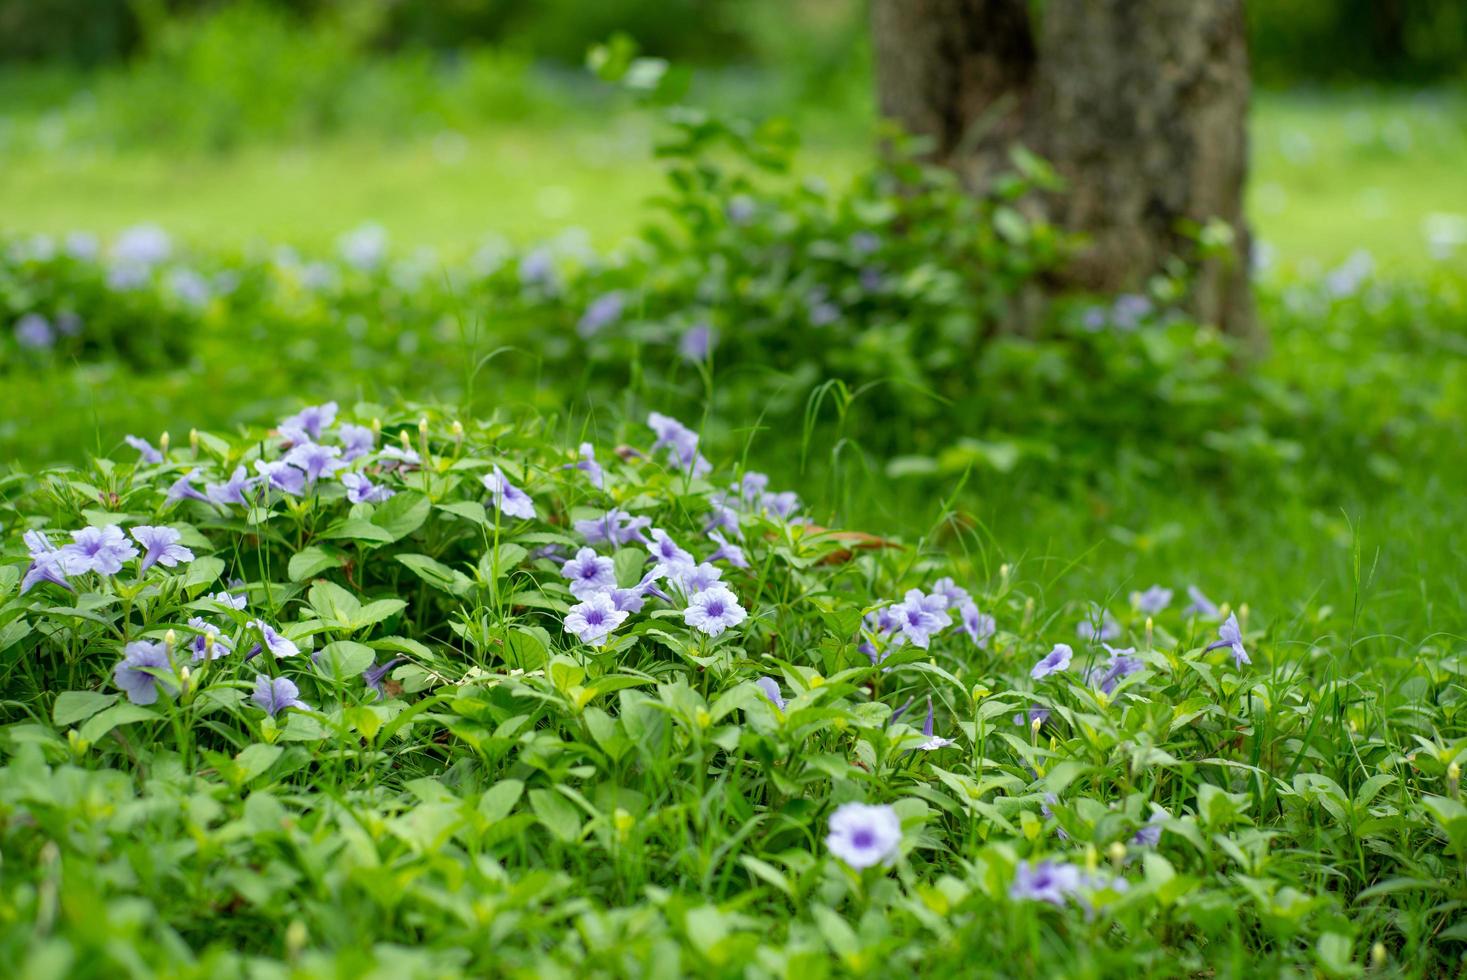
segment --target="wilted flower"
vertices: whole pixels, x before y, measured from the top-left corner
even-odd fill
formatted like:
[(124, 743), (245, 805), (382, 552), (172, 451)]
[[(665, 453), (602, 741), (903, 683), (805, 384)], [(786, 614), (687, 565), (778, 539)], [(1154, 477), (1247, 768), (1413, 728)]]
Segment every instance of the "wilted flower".
[(590, 339), (621, 318), (625, 304), (624, 295), (619, 291), (612, 291), (594, 299), (584, 312), (577, 325), (577, 333), (584, 339)]
[(594, 594), (616, 588), (616, 581), (614, 563), (610, 558), (599, 556), (591, 547), (582, 547), (575, 556), (562, 566), (561, 575), (569, 581), (569, 587), (573, 595), (580, 599), (585, 599)]
[(252, 620), (246, 625), (259, 631), (265, 648), (278, 659), (299, 655), (300, 651), (297, 645), (292, 641), (279, 633), (269, 625), (260, 620)]
[(1230, 648), (1236, 668), (1251, 663), (1251, 659), (1243, 645), (1239, 623), (1235, 614), (1230, 614), (1226, 621), (1221, 624), (1218, 631), (1220, 639), (1207, 647), (1205, 651), (1210, 651), (1224, 647)]
[(261, 673), (257, 678), (256, 684), (252, 697), (253, 702), (272, 717), (289, 708), (309, 709), (310, 706), (299, 699), (299, 690), (296, 684), (284, 677), (271, 678)]
[(853, 868), (859, 870), (881, 863), (890, 863), (895, 860), (902, 837), (900, 821), (894, 809), (888, 805), (873, 805), (851, 802), (840, 806), (831, 815), (826, 843), (831, 853)]
[(126, 563), (137, 556), (137, 550), (126, 538), (121, 529), (114, 524), (101, 527), (88, 527), (72, 532), (73, 542), (60, 549), (58, 562), (62, 571), (69, 576), (93, 571), (103, 575), (113, 575), (120, 571)]
[(372, 667), (363, 672), (363, 680), (367, 687), (375, 692), (378, 698), (384, 699), (388, 696), (385, 684), (387, 676), (394, 667), (406, 660), (406, 658), (399, 656), (390, 659), (381, 665)]
[(171, 484), (165, 496), (166, 503), (176, 503), (184, 499), (192, 499), (207, 502), (209, 498), (194, 488), (193, 483), (198, 475), (193, 471), (184, 474)]
[(19, 317), (14, 325), (13, 331), (17, 343), (24, 347), (36, 350), (50, 349), (55, 344), (55, 334), (49, 321), (39, 313), (30, 312)]
[(194, 561), (194, 555), (190, 549), (180, 544), (181, 534), (176, 529), (164, 526), (136, 526), (129, 531), (133, 537), (145, 549), (138, 571), (143, 572), (153, 565), (158, 564), (170, 569), (181, 563), (188, 563)]
[(143, 463), (156, 464), (163, 462), (163, 455), (146, 440), (130, 434), (124, 437), (124, 441), (131, 447), (139, 452)]
[(283, 460), (272, 461), (256, 460), (253, 467), (267, 485), (290, 495), (300, 495), (305, 489), (306, 475), (302, 470), (291, 465)]
[(161, 642), (137, 641), (125, 645), (123, 658), (114, 669), (114, 683), (122, 690), (133, 704), (146, 706), (157, 702), (159, 687), (171, 696), (177, 694), (178, 688), (172, 680), (172, 666), (167, 645)]
[(321, 405), (309, 406), (281, 421), (278, 427), (280, 433), (289, 441), (296, 444), (318, 441), (324, 430), (334, 423), (339, 408), (335, 400)]
[(1144, 591), (1131, 593), (1130, 598), (1132, 606), (1141, 612), (1150, 615), (1155, 615), (1166, 609), (1170, 604), (1174, 594), (1172, 590), (1158, 584), (1150, 587)]
[(975, 603), (969, 602), (959, 607), (961, 627), (979, 649), (987, 649), (989, 641), (996, 633), (996, 620), (992, 615), (981, 613)]
[(383, 485), (372, 483), (366, 476), (356, 473), (343, 473), (339, 481), (346, 487), (348, 501), (354, 504), (367, 503), (380, 503), (394, 496), (395, 491)]
[(1041, 679), (1054, 673), (1065, 671), (1069, 668), (1073, 653), (1071, 647), (1065, 644), (1056, 644), (1050, 653), (1036, 663), (1031, 672), (1031, 677), (1036, 680)]
[(651, 526), (650, 518), (643, 516), (634, 517), (623, 510), (612, 508), (599, 518), (578, 520), (574, 522), (575, 530), (584, 536), (589, 544), (608, 544), (614, 547), (619, 547), (634, 541), (646, 541), (641, 529)]
[(725, 560), (735, 567), (740, 568), (749, 568), (749, 563), (741, 547), (726, 540), (725, 536), (717, 530), (709, 530), (708, 537), (720, 546), (709, 556), (708, 561), (713, 562), (721, 560)]
[(754, 683), (772, 704), (782, 711), (786, 708), (787, 701), (782, 695), (778, 682), (767, 676), (762, 676)]
[(565, 632), (573, 633), (582, 642), (598, 648), (604, 645), (611, 632), (623, 623), (630, 614), (617, 608), (611, 596), (604, 592), (597, 592), (589, 596), (569, 610), (564, 623)]
[(54, 547), (45, 533), (38, 530), (24, 532), (23, 539), (28, 549), (32, 562), (25, 572), (21, 585), (20, 594), (24, 594), (37, 584), (45, 580), (70, 589), (63, 567), (63, 559), (61, 550)]
[(934, 735), (934, 712), (932, 699), (927, 697), (927, 711), (922, 733), (927, 739), (916, 748), (923, 751), (933, 751), (955, 744), (952, 740)]
[(228, 480), (222, 483), (206, 483), (205, 494), (211, 502), (221, 506), (236, 504), (243, 505), (247, 503), (244, 493), (249, 490), (254, 481), (247, 476), (247, 471), (243, 465), (239, 465), (234, 470)]
[(322, 445), (314, 442), (306, 442), (295, 446), (284, 457), (285, 461), (305, 473), (307, 483), (313, 484), (323, 476), (329, 476), (347, 465), (344, 461), (340, 460), (341, 451), (338, 447)]
[(684, 613), (684, 620), (686, 624), (711, 637), (717, 637), (729, 627), (736, 626), (747, 618), (747, 613), (739, 604), (735, 595), (720, 583), (692, 597)]
[(533, 502), (527, 493), (511, 484), (504, 476), (499, 467), (495, 466), (492, 473), (485, 475), (482, 479), (483, 484), (490, 493), (498, 511), (507, 516), (529, 519), (536, 517)]

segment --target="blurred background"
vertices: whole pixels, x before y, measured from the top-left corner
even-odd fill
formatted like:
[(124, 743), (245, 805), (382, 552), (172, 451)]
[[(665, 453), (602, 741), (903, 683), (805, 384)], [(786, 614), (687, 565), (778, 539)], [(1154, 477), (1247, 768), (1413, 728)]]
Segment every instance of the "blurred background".
[[(493, 232), (523, 243), (579, 227), (596, 246), (612, 245), (634, 230), (637, 206), (657, 188), (646, 118), (593, 80), (583, 67), (587, 47), (620, 30), (691, 75), (697, 103), (758, 118), (777, 114), (793, 120), (802, 142), (801, 170), (835, 182), (858, 168), (875, 137), (866, 4), (860, 0), (440, 0), (221, 2), (185, 0), (0, 0), (0, 221), (8, 232), (115, 231), (144, 221), (158, 223), (188, 243), (233, 245), (266, 240), (322, 249), (367, 219), (385, 226), (395, 245), (469, 250)], [(1250, 206), (1264, 262), (1318, 273), (1365, 251), (1377, 267), (1464, 261), (1467, 249), (1467, 4), (1454, 0), (1296, 0), (1249, 5), (1254, 82)]]

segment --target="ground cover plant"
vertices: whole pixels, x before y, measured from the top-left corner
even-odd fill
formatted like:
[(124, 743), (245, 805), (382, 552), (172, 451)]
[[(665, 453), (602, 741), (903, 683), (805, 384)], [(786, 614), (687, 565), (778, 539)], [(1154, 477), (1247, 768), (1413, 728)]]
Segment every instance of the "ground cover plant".
[[(1438, 971), (1456, 961), (1467, 814), (1458, 797), (1463, 754), (1458, 655), (1430, 637), (1357, 636), (1344, 617), (1295, 622), (1265, 602), (1216, 605), (1195, 583), (1158, 585), (1114, 601), (1041, 606), (1024, 567), (935, 552), (928, 543), (827, 529), (758, 472), (712, 464), (694, 432), (666, 415), (616, 427), (622, 442), (563, 439), (552, 419), (454, 419), (433, 408), (318, 405), (234, 438), (211, 435), (6, 481), (5, 648), (5, 946), (10, 963), (82, 974), (388, 971), (412, 974), (529, 971), (912, 974), (958, 969), (980, 951), (1025, 970), (1183, 972), (1201, 968)], [(1398, 678), (1383, 689), (1365, 679), (1382, 668)]]

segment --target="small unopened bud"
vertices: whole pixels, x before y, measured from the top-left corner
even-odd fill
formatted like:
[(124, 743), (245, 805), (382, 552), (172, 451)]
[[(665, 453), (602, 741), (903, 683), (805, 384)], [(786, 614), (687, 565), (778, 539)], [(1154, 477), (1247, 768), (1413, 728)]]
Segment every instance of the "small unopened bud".
[(374, 417), (371, 421), (370, 427), (375, 436), (380, 436), (382, 431), (382, 422), (379, 418)]
[(1454, 761), (1448, 765), (1446, 772), (1449, 796), (1455, 799), (1458, 797), (1461, 774), (1461, 766)]
[(1382, 942), (1378, 941), (1372, 945), (1371, 952), (1371, 964), (1374, 969), (1379, 969), (1383, 967), (1387, 960), (1387, 952), (1386, 948)]
[(699, 727), (705, 729), (710, 726), (712, 720), (711, 715), (707, 709), (700, 707), (696, 713), (696, 720)]
[(204, 658), (206, 662), (213, 660), (213, 652), (215, 644), (215, 639), (213, 633), (205, 633), (203, 638)]
[(298, 956), (308, 941), (308, 931), (303, 921), (297, 918), (291, 921), (285, 933), (285, 942), (289, 956), (293, 958)]
[(404, 429), (399, 431), (399, 441), (404, 451), (410, 451), (412, 447), (410, 437), (407, 430)]
[(1238, 614), (1240, 621), (1240, 626), (1245, 629), (1249, 615), (1249, 607), (1246, 602), (1241, 604), (1238, 609)]
[(1148, 616), (1145, 621), (1145, 643), (1148, 650), (1153, 646), (1154, 625), (1154, 621), (1152, 617)]
[(1113, 866), (1119, 871), (1123, 864), (1127, 851), (1125, 844), (1120, 841), (1115, 841), (1108, 847), (1108, 855)]
[(165, 647), (170, 659), (176, 646), (176, 631), (170, 628), (166, 633), (164, 639)]
[(200, 443), (198, 432), (196, 428), (191, 428), (189, 434), (189, 443), (192, 452), (197, 455)]
[(1011, 567), (1007, 562), (1001, 565), (999, 572), (1001, 579), (1007, 579), (1009, 576), (1011, 571)]
[(455, 419), (452, 423), (450, 429), (453, 439), (457, 442), (462, 442), (465, 434), (464, 428), (461, 422)]
[(972, 691), (972, 697), (975, 702), (979, 701), (987, 697), (991, 694), (991, 690), (985, 685), (979, 684), (974, 687)]
[(1087, 845), (1085, 855), (1085, 866), (1088, 871), (1093, 872), (1098, 869), (1099, 859), (1099, 855), (1093, 844)]
[(1035, 716), (1030, 723), (1030, 727), (1034, 737), (1036, 737), (1043, 723), (1043, 718)]
[(428, 420), (424, 417), (420, 417), (418, 424), (418, 431), (421, 438), (426, 438), (428, 434), (429, 426)]
[(160, 436), (159, 445), (160, 452), (166, 455), (168, 451), (170, 443), (170, 437), (168, 432), (164, 431)]

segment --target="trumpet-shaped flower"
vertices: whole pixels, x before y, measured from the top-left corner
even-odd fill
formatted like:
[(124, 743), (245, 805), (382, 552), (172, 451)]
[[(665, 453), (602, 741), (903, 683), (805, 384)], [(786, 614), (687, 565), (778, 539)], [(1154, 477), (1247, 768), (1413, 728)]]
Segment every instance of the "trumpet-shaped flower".
[(52, 545), (48, 537), (43, 531), (33, 530), (24, 533), (23, 538), (32, 561), (23, 576), (20, 591), (22, 595), (41, 582), (51, 582), (69, 590), (71, 588), (63, 568), (63, 560), (61, 550)]
[(493, 502), (501, 514), (522, 519), (532, 519), (536, 516), (533, 501), (527, 493), (510, 483), (497, 465), (492, 472), (482, 478), (483, 485), (491, 493)]
[(133, 704), (145, 706), (156, 703), (160, 688), (171, 696), (177, 694), (178, 688), (172, 679), (173, 669), (166, 644), (161, 642), (137, 641), (126, 645), (123, 658), (114, 669), (114, 682)]
[(295, 683), (284, 677), (271, 678), (261, 673), (257, 678), (252, 698), (253, 702), (272, 717), (289, 708), (310, 709), (309, 705), (299, 699), (299, 688)]
[(158, 564), (171, 569), (181, 563), (191, 563), (194, 559), (194, 554), (190, 549), (180, 544), (181, 534), (176, 529), (164, 526), (144, 526), (133, 527), (130, 532), (132, 537), (145, 549), (139, 567), (140, 572), (145, 571), (153, 565)]
[(747, 618), (747, 613), (739, 604), (735, 595), (720, 583), (692, 597), (684, 613), (684, 620), (686, 624), (711, 637), (718, 637), (728, 628), (738, 625)]
[(859, 870), (881, 863), (889, 864), (895, 860), (902, 837), (900, 820), (892, 806), (850, 802), (840, 806), (831, 815), (826, 843), (831, 853), (853, 868)]
[(1067, 670), (1071, 664), (1073, 653), (1071, 647), (1065, 644), (1056, 644), (1050, 653), (1037, 662), (1031, 671), (1031, 677), (1036, 680), (1041, 679), (1052, 674)]
[(615, 568), (612, 559), (598, 555), (591, 547), (583, 547), (577, 553), (575, 557), (565, 562), (561, 569), (561, 575), (569, 581), (569, 587), (573, 595), (580, 599), (585, 599), (597, 593), (613, 590), (616, 586)]
[(603, 646), (613, 631), (625, 621), (630, 613), (617, 608), (611, 596), (605, 592), (596, 592), (569, 610), (564, 623), (565, 632), (573, 633), (582, 642), (597, 648)]
[(137, 549), (128, 541), (120, 528), (115, 525), (107, 525), (102, 527), (88, 527), (72, 532), (73, 542), (61, 548), (58, 560), (62, 571), (69, 576), (93, 571), (103, 575), (113, 575), (120, 571), (126, 563), (138, 555)]
[(1218, 631), (1220, 639), (1208, 646), (1205, 650), (1210, 651), (1224, 647), (1230, 648), (1236, 668), (1251, 663), (1251, 659), (1243, 645), (1240, 626), (1237, 619), (1236, 614), (1230, 614), (1226, 621), (1221, 624)]

